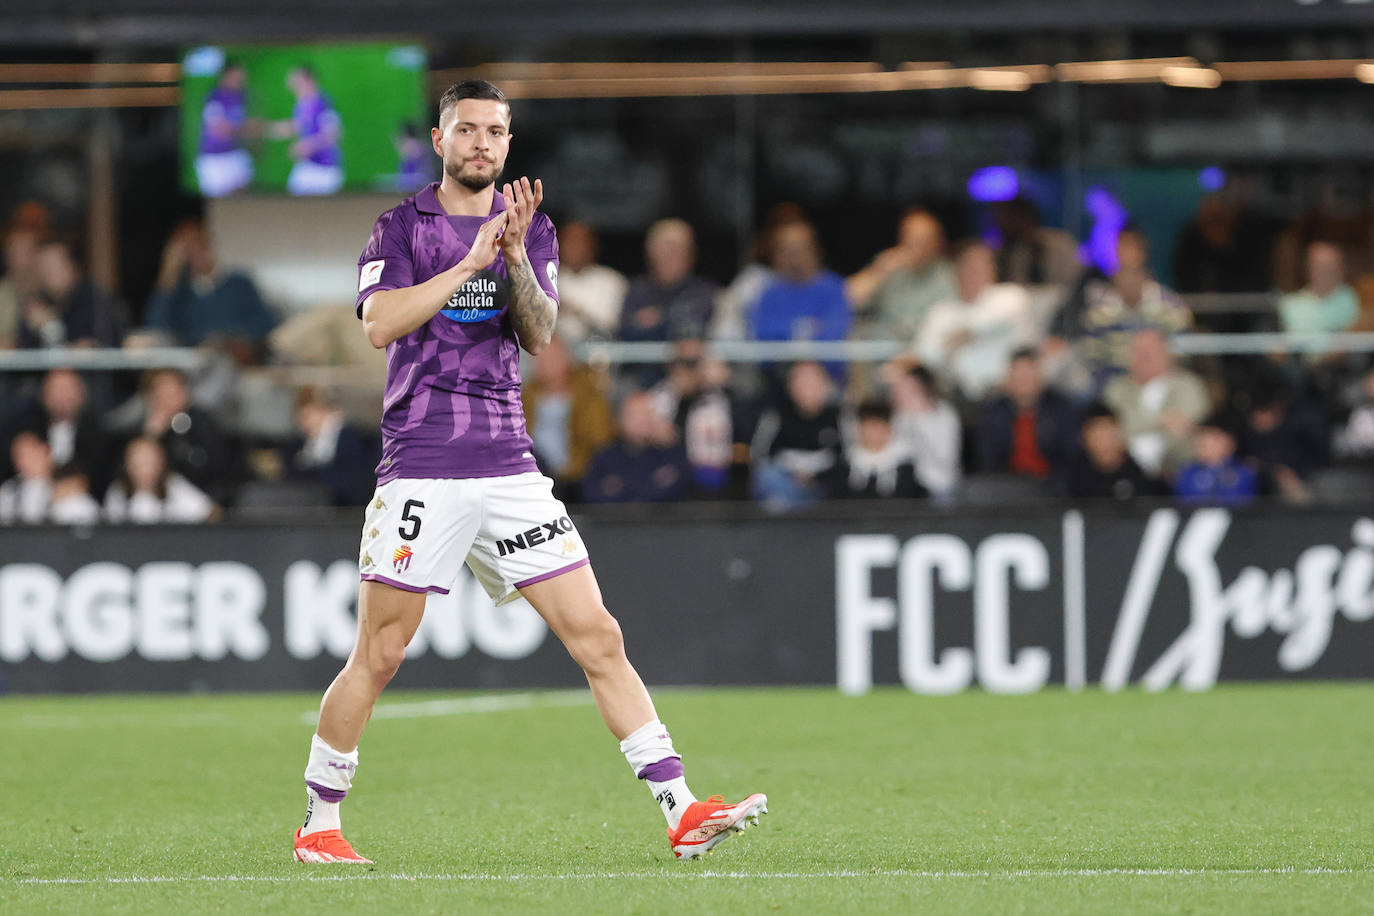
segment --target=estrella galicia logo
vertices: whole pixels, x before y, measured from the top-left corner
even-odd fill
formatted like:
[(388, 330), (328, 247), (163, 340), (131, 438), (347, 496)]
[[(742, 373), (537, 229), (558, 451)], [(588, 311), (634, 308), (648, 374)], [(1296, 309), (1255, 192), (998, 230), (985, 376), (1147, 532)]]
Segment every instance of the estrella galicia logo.
[(455, 291), (439, 314), (451, 320), (466, 323), (484, 321), (499, 316), (505, 307), (505, 281), (491, 271), (485, 270), (476, 274)]

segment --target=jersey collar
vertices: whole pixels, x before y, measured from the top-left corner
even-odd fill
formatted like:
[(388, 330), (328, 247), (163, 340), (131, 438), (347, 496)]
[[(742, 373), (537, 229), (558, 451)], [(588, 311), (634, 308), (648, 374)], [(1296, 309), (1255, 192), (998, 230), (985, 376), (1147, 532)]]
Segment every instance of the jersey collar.
[[(440, 183), (436, 181), (431, 183), (415, 195), (415, 206), (419, 212), (442, 216), (449, 216), (437, 199), (437, 191)], [(493, 216), (505, 209), (504, 197), (497, 189), (493, 194), (493, 201), (488, 217)]]

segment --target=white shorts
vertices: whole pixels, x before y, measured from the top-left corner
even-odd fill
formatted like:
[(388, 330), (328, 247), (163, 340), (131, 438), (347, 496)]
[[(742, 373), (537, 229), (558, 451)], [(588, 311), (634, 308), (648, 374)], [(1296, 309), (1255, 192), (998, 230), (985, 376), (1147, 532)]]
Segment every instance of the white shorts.
[(456, 582), (464, 561), (497, 605), (518, 599), (518, 589), (565, 573), (590, 563), (587, 550), (560, 500), (552, 496), (552, 481), (537, 471), (507, 476), (461, 479), (396, 479), (379, 486), (367, 509), (361, 543), (359, 564), (362, 580), (381, 582), (408, 591), (447, 594)]
[(220, 197), (228, 195), (244, 188), (252, 181), (254, 169), (252, 158), (246, 150), (236, 149), (229, 152), (197, 155), (195, 163), (200, 191), (206, 197)]
[(343, 187), (345, 177), (343, 167), (322, 165), (305, 160), (295, 162), (289, 174), (286, 186), (289, 193), (302, 196), (334, 194)]

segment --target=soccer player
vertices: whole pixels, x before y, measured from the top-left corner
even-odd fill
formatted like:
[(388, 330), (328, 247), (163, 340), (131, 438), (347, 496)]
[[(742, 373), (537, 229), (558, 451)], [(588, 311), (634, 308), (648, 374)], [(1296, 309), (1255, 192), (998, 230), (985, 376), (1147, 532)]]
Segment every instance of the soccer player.
[(451, 87), (442, 95), (431, 144), (444, 163), (442, 179), (380, 216), (360, 260), (358, 310), (370, 343), (387, 349), (388, 373), (382, 424), (384, 444), (376, 492), (366, 511), (361, 540), (357, 638), (346, 665), (325, 694), (305, 773), (308, 801), (306, 822), (295, 836), (295, 857), (301, 862), (364, 862), (340, 833), (339, 809), (358, 766), (357, 745), (378, 696), (397, 670), (424, 611), (426, 593), (451, 589), (463, 560), (494, 600), (502, 604), (524, 595), (584, 671), (599, 711), (636, 775), (645, 781), (667, 820), (670, 845), (677, 857), (698, 857), (766, 812), (766, 796), (754, 793), (737, 804), (696, 800), (684, 779), (681, 759), (639, 676), (625, 656), (620, 627), (605, 607), (579, 533), (534, 462), (520, 402), (519, 347), (536, 355), (550, 342), (557, 311), (557, 241), (551, 219), (539, 212), (543, 183), (522, 178), (496, 190), (511, 142), (509, 105), (498, 87), (473, 79)]
[(230, 60), (225, 65), (214, 88), (207, 97), (202, 110), (199, 151), (194, 164), (201, 193), (209, 197), (222, 197), (246, 187), (253, 179), (254, 170), (251, 155), (242, 145), (247, 122), (245, 94), (247, 75), (242, 63)]
[(342, 188), (345, 178), (341, 147), (342, 121), (332, 102), (320, 89), (316, 72), (307, 64), (298, 64), (289, 71), (286, 84), (296, 98), (291, 119), (274, 125), (274, 136), (280, 139), (296, 138), (290, 149), (290, 156), (295, 162), (287, 180), (287, 192), (296, 195), (323, 195), (336, 193)]

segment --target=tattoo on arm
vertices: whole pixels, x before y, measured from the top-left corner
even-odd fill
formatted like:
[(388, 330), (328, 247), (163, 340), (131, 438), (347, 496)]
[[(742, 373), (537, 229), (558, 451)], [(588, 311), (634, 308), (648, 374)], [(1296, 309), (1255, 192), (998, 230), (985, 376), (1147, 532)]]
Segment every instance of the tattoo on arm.
[(550, 342), (557, 314), (556, 306), (538, 283), (529, 259), (526, 258), (515, 264), (508, 263), (509, 285), (509, 307), (512, 323), (519, 339), (526, 349), (541, 348)]

